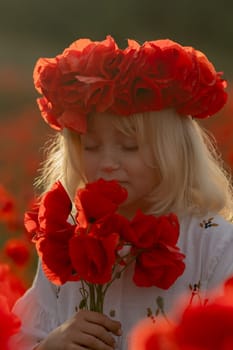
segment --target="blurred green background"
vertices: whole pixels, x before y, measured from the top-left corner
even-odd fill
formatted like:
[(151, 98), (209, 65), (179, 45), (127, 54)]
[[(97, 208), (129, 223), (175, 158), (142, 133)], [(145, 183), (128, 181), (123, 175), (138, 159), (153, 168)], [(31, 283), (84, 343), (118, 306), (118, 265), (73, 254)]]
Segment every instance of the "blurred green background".
[(230, 71), (233, 48), (232, 40), (233, 36), (233, 4), (232, 0), (226, 0), (222, 3), (216, 0), (180, 0), (174, 1), (170, 0), (145, 0), (141, 1), (131, 0), (55, 0), (42, 0), (38, 1), (32, 0), (1, 0), (0, 5), (1, 63), (19, 63), (29, 69), (36, 57), (42, 55), (54, 55), (76, 38), (83, 37), (89, 37), (95, 40), (101, 40), (108, 34), (113, 35), (120, 45), (125, 45), (126, 38), (130, 37), (141, 41), (168, 37), (184, 44), (196, 46), (208, 53), (219, 65), (223, 65), (226, 71)]

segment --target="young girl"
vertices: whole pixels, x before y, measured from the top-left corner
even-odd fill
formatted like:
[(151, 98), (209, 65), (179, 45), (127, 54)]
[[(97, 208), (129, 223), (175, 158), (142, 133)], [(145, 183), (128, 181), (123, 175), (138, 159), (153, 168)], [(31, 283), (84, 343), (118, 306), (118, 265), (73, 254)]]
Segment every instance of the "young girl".
[(15, 306), (14, 311), (22, 320), (21, 332), (11, 340), (14, 349), (35, 350), (127, 349), (127, 336), (137, 321), (156, 311), (156, 297), (162, 297), (165, 312), (170, 311), (178, 297), (189, 290), (190, 286), (195, 290), (199, 288), (203, 298), (207, 296), (206, 292), (216, 287), (233, 273), (233, 227), (230, 221), (232, 214), (232, 191), (229, 177), (211, 139), (199, 125), (197, 119), (212, 115), (221, 109), (226, 101), (226, 83), (203, 53), (192, 48), (182, 46), (170, 40), (147, 41), (142, 45), (130, 40), (126, 49), (121, 50), (109, 35), (104, 41), (98, 42), (82, 39), (75, 42), (60, 55), (52, 59), (40, 59), (35, 66), (34, 79), (36, 88), (43, 96), (38, 101), (43, 118), (58, 132), (52, 143), (38, 183), (46, 193), (55, 181), (60, 180), (73, 200), (77, 188), (101, 178), (105, 180), (116, 180), (128, 191), (128, 199), (120, 206), (119, 213), (131, 220), (139, 207), (143, 213), (158, 216), (173, 212), (178, 216), (180, 227), (178, 246), (185, 257), (185, 270), (172, 286), (166, 290), (156, 287), (138, 287), (132, 281), (133, 266), (128, 268), (122, 276), (112, 284), (106, 295), (103, 314), (91, 311), (77, 310), (81, 297), (79, 291), (81, 282), (67, 282), (59, 288), (46, 278), (40, 263), (33, 285)]

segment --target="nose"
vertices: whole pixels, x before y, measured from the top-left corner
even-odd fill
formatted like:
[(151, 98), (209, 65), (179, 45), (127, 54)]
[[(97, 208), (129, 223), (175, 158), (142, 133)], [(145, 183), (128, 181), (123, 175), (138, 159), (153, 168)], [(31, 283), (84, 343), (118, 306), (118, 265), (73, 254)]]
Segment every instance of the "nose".
[(116, 171), (118, 167), (114, 166), (109, 166), (111, 165), (107, 166), (106, 166), (102, 168), (103, 172), (107, 174), (109, 174), (115, 171), (115, 169)]
[(111, 152), (105, 152), (102, 156), (102, 158), (100, 162), (101, 171), (106, 174), (110, 174), (119, 169), (120, 165), (119, 159), (118, 158), (116, 154), (117, 153)]

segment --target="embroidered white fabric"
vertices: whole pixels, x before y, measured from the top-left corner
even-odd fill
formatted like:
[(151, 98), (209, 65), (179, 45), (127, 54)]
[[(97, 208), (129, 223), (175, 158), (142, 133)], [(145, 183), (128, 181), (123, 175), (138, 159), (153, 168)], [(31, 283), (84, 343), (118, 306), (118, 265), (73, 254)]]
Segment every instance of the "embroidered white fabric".
[[(172, 315), (177, 300), (187, 293), (190, 298), (190, 286), (200, 282), (202, 296), (206, 298), (206, 290), (212, 290), (233, 273), (233, 225), (219, 216), (209, 214), (206, 218), (189, 217), (180, 219), (180, 228), (179, 247), (186, 256), (186, 270), (170, 289), (164, 290), (155, 287), (147, 288), (140, 288), (135, 286), (132, 281), (133, 267), (127, 270), (121, 279), (115, 281), (105, 297), (105, 313), (112, 316), (112, 310), (116, 311), (114, 318), (122, 322), (123, 336), (117, 340), (118, 349), (127, 350), (127, 337), (132, 327), (141, 319), (146, 317), (148, 308), (154, 313), (156, 309), (156, 299), (159, 295), (164, 298), (165, 311)], [(32, 350), (52, 329), (56, 328), (75, 313), (80, 301), (79, 282), (68, 282), (59, 289), (47, 280), (39, 263), (37, 273), (31, 288), (26, 293), (16, 304), (13, 310), (22, 320), (22, 327), (20, 332), (11, 339), (12, 349)]]

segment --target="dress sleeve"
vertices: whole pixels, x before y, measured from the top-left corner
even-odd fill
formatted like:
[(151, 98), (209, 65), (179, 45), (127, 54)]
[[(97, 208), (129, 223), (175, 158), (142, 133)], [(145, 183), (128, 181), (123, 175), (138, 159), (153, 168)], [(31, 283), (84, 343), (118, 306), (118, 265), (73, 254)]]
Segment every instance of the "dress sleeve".
[(16, 303), (12, 311), (21, 319), (21, 328), (19, 332), (10, 339), (10, 349), (31, 350), (55, 328), (59, 326), (58, 322), (57, 307), (57, 287), (48, 281), (42, 270), (40, 262), (39, 262), (36, 275), (33, 283), (31, 287)]

